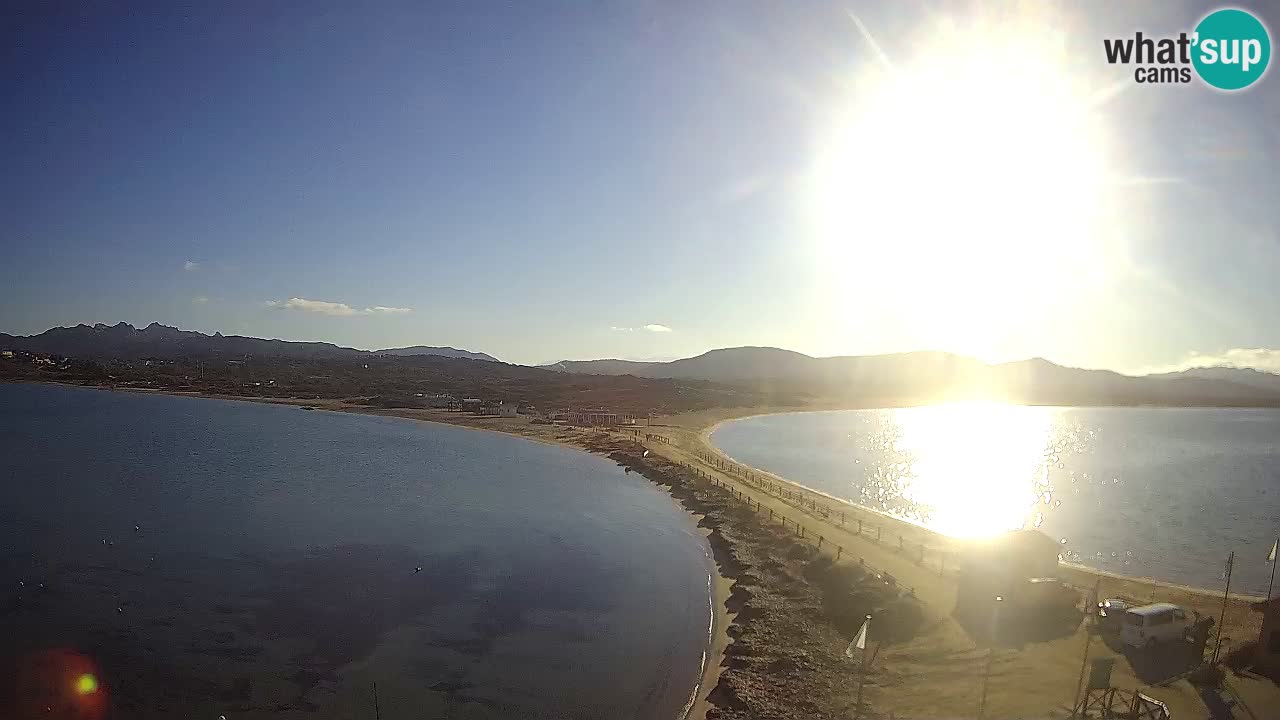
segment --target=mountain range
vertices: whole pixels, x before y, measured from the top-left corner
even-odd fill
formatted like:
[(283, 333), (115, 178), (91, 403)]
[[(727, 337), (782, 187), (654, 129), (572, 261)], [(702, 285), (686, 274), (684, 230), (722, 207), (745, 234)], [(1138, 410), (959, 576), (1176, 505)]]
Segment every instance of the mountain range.
[(890, 404), (981, 398), (1042, 404), (1189, 405), (1280, 405), (1280, 375), (1249, 368), (1216, 367), (1145, 376), (1129, 376), (1107, 370), (1093, 370), (1064, 367), (1040, 358), (990, 365), (973, 358), (942, 352), (919, 352), (866, 356), (813, 357), (793, 351), (766, 347), (742, 347), (709, 351), (699, 356), (668, 362), (639, 362), (620, 360), (563, 361), (543, 367), (567, 373), (712, 380), (717, 382), (805, 390), (831, 399)]
[[(738, 386), (771, 396), (808, 397), (818, 402), (864, 406), (884, 406), (975, 399), (1041, 404), (1087, 405), (1280, 406), (1280, 375), (1248, 368), (1214, 367), (1135, 377), (1110, 371), (1064, 367), (1040, 358), (992, 365), (970, 357), (935, 351), (865, 356), (815, 357), (769, 346), (716, 349), (695, 357), (664, 362), (615, 360), (564, 361), (531, 369), (553, 371), (570, 376), (633, 376), (638, 378), (701, 381)], [(154, 323), (140, 330), (128, 324), (59, 327), (31, 336), (0, 335), (0, 348), (81, 358), (123, 360), (152, 357), (176, 357), (233, 360), (244, 356), (322, 361), (378, 357), (393, 361), (400, 357), (431, 356), (495, 363), (492, 355), (447, 347), (416, 346), (368, 351), (320, 342), (298, 342), (187, 331)]]
[(0, 333), (0, 348), (53, 354), (72, 357), (107, 359), (184, 356), (198, 357), (215, 356), (245, 356), (321, 359), (350, 358), (365, 355), (416, 356), (421, 355), (498, 362), (496, 358), (486, 354), (446, 347), (417, 346), (368, 351), (321, 342), (296, 342), (216, 333), (209, 335), (154, 323), (140, 329), (122, 321), (115, 325), (97, 324), (93, 326), (82, 324), (71, 327), (56, 327), (39, 334), (30, 336), (16, 336)]

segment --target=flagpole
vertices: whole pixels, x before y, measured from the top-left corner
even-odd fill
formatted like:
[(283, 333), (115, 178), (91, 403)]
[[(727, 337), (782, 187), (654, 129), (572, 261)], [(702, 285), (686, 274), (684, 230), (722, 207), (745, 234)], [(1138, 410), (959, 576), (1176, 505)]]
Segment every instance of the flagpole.
[[(1096, 622), (1096, 617), (1101, 578), (1097, 578), (1093, 591), (1086, 600), (1084, 624), (1086, 637), (1079, 676), (1077, 680), (1075, 695), (1073, 702), (1072, 719), (1077, 718), (1080, 701), (1080, 694), (1084, 679), (1085, 671), (1088, 660), (1088, 656), (1093, 634), (1092, 629)], [(1094, 617), (1094, 622), (1090, 623), (1090, 617)]]
[(1274, 583), (1277, 560), (1277, 548), (1280, 548), (1280, 538), (1278, 538), (1275, 545), (1273, 545), (1272, 554), (1271, 552), (1272, 567), (1266, 600), (1268, 602), (1271, 600)]
[(1211, 663), (1216, 663), (1218, 659), (1224, 628), (1225, 617), (1234, 562), (1234, 551), (1229, 553), (1226, 571), (1226, 578), (1221, 615), (1219, 620), (1217, 637)]
[(996, 596), (992, 611), (989, 652), (984, 672), (980, 703), (978, 711), (977, 720), (983, 720), (985, 710), (990, 672), (993, 662), (996, 639), (998, 628), (998, 611), (1003, 598), (1000, 596)]
[[(1265, 627), (1271, 610), (1271, 602), (1275, 576), (1278, 550), (1280, 550), (1280, 538), (1277, 538), (1270, 554), (1272, 565), (1269, 584), (1266, 598), (1263, 604), (1263, 619), (1262, 626)], [(1263, 648), (1263, 630), (1260, 628), (1258, 643), (1259, 648)]]
[(872, 615), (868, 614), (865, 619), (863, 629), (859, 631), (863, 638), (862, 657), (860, 664), (860, 679), (855, 707), (855, 720), (859, 719), (861, 715), (863, 692), (866, 677), (868, 670), (866, 659), (866, 648), (865, 635), (862, 635), (868, 627)]

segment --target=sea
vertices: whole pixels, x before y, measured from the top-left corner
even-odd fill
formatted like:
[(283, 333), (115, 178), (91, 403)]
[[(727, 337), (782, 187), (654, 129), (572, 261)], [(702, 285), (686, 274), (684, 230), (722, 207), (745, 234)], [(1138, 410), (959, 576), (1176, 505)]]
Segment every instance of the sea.
[(1111, 572), (1223, 592), (1229, 554), (1235, 552), (1230, 591), (1261, 596), (1267, 592), (1273, 565), (1266, 560), (1280, 532), (1280, 409), (1071, 408), (971, 404), (895, 409), (776, 414), (722, 423), (710, 436), (714, 445), (739, 461), (828, 494), (959, 537), (978, 537), (1018, 528), (1037, 528), (1060, 542), (1061, 560)]
[(42, 385), (0, 384), (0, 638), (0, 678), (17, 679), (0, 689), (0, 716), (76, 702), (103, 717), (448, 718), (677, 718), (688, 705), (706, 658), (711, 620), (709, 547), (693, 518), (659, 487), (603, 458), (561, 447), (492, 433), (394, 418), (304, 410), (299, 407)]

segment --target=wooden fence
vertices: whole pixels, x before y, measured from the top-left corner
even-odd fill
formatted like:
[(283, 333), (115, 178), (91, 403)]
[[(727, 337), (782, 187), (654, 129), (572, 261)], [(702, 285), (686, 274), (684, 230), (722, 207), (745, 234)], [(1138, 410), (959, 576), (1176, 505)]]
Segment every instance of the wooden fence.
[[(844, 503), (834, 506), (829, 502), (821, 501), (811, 493), (800, 490), (718, 455), (695, 448), (692, 453), (704, 463), (714, 469), (738, 479), (763, 492), (776, 498), (808, 515), (880, 544), (888, 544), (900, 553), (922, 567), (935, 567), (940, 576), (958, 568), (957, 552), (951, 549), (932, 547), (920, 542), (908, 541), (901, 531), (901, 525), (896, 522), (884, 522), (884, 518), (871, 511)], [(714, 478), (711, 474), (686, 463), (688, 468), (700, 473), (703, 478)]]
[[(866, 561), (864, 557), (854, 555), (840, 543), (828, 539), (822, 534), (815, 534), (803, 524), (770, 507), (766, 507), (732, 484), (718, 478), (702, 469), (687, 463), (681, 463), (682, 467), (710, 486), (719, 490), (732, 500), (740, 503), (762, 516), (767, 512), (767, 523), (776, 522), (794, 533), (795, 537), (813, 546), (821, 553), (825, 553), (831, 556), (835, 562), (856, 563), (859, 568), (879, 579), (891, 588), (898, 589), (897, 578), (886, 571), (878, 570)], [(915, 589), (910, 587), (903, 591), (914, 598)]]

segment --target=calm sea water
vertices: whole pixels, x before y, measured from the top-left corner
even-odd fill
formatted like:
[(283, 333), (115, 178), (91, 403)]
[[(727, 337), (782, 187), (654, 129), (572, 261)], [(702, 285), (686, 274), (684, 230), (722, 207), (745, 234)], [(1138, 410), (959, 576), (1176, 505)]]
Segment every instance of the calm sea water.
[(710, 558), (705, 540), (670, 496), (603, 458), (499, 435), (397, 419), (310, 411), (289, 407), (42, 386), (0, 385), (0, 623), (2, 678), (30, 677), (35, 651), (61, 646), (94, 663), (119, 717), (372, 717), (374, 682), (382, 717), (673, 718), (687, 701), (699, 673), (708, 636)]
[(755, 417), (727, 423), (715, 431), (711, 440), (733, 458), (824, 492), (903, 517), (956, 536), (975, 536), (1018, 527), (1037, 527), (1061, 542), (1064, 559), (1096, 568), (1195, 586), (1220, 588), (1227, 553), (1237, 551), (1233, 591), (1265, 594), (1271, 566), (1265, 559), (1280, 529), (1280, 411), (1248, 409), (1054, 408), (993, 406), (947, 406), (903, 409), (790, 414)]

